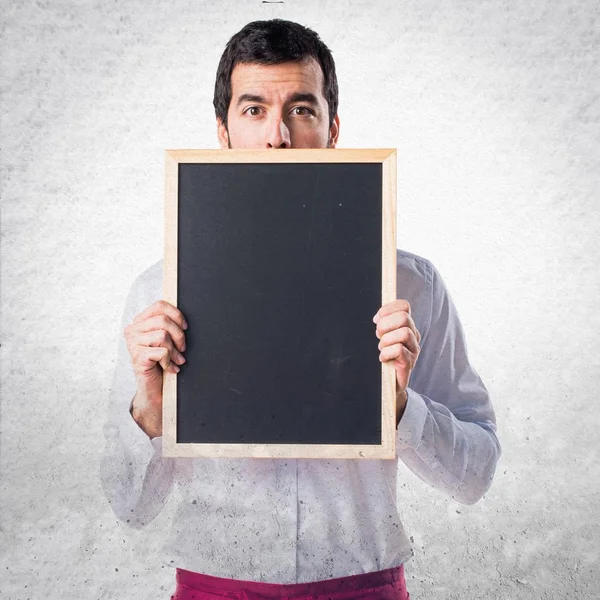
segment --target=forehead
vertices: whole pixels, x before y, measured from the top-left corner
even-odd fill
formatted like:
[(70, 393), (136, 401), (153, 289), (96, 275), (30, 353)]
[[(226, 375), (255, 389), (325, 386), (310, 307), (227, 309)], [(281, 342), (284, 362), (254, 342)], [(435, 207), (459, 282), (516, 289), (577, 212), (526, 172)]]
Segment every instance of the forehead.
[(323, 80), (323, 74), (319, 63), (312, 57), (299, 62), (289, 62), (273, 65), (265, 65), (253, 63), (239, 63), (234, 67), (231, 78), (232, 101), (241, 94), (254, 92), (271, 93), (301, 90), (305, 92), (311, 92), (318, 96), (322, 96)]

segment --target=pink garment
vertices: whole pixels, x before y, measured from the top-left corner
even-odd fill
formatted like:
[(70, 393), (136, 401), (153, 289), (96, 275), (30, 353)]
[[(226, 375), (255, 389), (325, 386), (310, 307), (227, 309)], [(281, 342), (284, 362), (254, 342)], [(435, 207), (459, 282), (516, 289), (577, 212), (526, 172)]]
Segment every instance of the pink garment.
[(398, 567), (377, 572), (309, 583), (283, 585), (218, 578), (180, 569), (176, 570), (177, 587), (170, 600), (268, 600), (272, 599), (283, 600), (409, 600), (410, 596), (406, 589), (403, 564)]

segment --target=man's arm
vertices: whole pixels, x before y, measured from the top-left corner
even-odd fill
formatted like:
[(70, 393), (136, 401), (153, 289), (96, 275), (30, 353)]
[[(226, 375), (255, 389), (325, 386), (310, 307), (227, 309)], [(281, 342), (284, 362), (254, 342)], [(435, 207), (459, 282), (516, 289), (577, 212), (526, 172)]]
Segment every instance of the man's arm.
[[(100, 473), (103, 489), (116, 516), (133, 527), (140, 528), (155, 518), (161, 510), (173, 484), (175, 468), (175, 460), (162, 458), (162, 437), (155, 435), (158, 431), (152, 419), (147, 419), (147, 426), (143, 422), (143, 413), (136, 410), (133, 416), (130, 412), (134, 398), (143, 399), (123, 333), (126, 326), (132, 323), (138, 311), (160, 297), (162, 284), (160, 264), (152, 267), (136, 279), (128, 296), (119, 334), (117, 358), (109, 401), (108, 415), (104, 426), (105, 446)], [(139, 426), (134, 417), (138, 416)]]
[[(463, 503), (470, 504), (477, 502), (491, 485), (501, 450), (496, 434), (495, 415), (485, 386), (469, 363), (463, 330), (455, 307), (437, 271), (427, 261), (431, 294), (429, 323), (423, 330), (423, 335), (416, 347), (417, 360), (410, 369), (409, 378), (402, 379), (402, 368), (396, 368), (400, 385), (397, 390), (397, 407), (399, 421), (397, 431), (398, 456), (419, 478)], [(405, 356), (409, 358), (414, 345), (403, 349)]]

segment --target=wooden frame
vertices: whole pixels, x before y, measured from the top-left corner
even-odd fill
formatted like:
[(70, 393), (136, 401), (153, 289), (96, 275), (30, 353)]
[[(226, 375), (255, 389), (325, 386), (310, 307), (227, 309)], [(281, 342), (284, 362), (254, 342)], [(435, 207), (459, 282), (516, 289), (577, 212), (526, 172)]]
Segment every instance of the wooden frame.
[[(287, 149), (283, 150), (166, 150), (165, 216), (164, 299), (177, 307), (178, 215), (178, 175), (180, 163), (313, 163), (317, 162), (334, 163), (381, 163), (382, 170), (382, 305), (396, 300), (396, 149)], [(382, 389), (381, 445), (369, 445), (255, 444), (177, 443), (177, 405), (176, 390), (177, 375), (164, 372), (163, 393), (163, 455), (170, 457), (230, 457), (281, 458), (343, 458), (390, 459), (395, 458), (396, 406), (396, 389), (395, 368), (385, 362), (381, 365)]]

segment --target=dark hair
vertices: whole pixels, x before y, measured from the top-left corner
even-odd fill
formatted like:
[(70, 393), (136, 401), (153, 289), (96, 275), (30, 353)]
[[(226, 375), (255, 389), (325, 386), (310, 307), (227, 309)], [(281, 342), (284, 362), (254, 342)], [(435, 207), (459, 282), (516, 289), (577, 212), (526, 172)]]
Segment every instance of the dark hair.
[(323, 93), (329, 107), (329, 125), (331, 125), (338, 109), (338, 87), (334, 61), (330, 50), (321, 40), (318, 34), (310, 29), (294, 22), (278, 19), (266, 21), (255, 21), (246, 25), (230, 39), (221, 57), (217, 71), (213, 102), (217, 116), (227, 126), (227, 115), (231, 99), (231, 75), (235, 66), (239, 63), (255, 63), (265, 65), (272, 65), (287, 62), (299, 62), (310, 57), (315, 58), (320, 65), (324, 76)]

